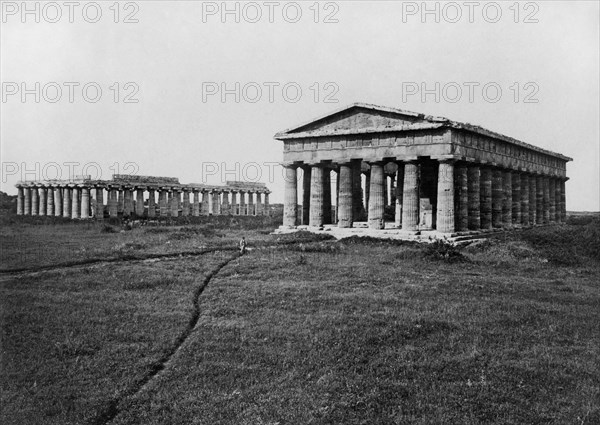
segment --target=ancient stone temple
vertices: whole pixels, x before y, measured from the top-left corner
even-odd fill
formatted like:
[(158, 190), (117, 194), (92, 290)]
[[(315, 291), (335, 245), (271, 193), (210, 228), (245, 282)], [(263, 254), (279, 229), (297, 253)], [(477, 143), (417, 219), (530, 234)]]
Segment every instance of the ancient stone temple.
[(212, 215), (237, 215), (248, 216), (269, 214), (269, 190), (264, 183), (250, 183), (234, 181), (227, 181), (225, 186), (215, 186), (200, 184), (181, 184), (177, 178), (127, 175), (114, 175), (112, 180), (94, 180), (84, 176), (68, 180), (28, 181), (18, 182), (17, 215), (28, 215), (51, 216), (79, 219), (111, 217), (166, 217)]
[[(336, 223), (339, 228), (351, 228), (358, 221), (366, 220), (370, 229), (383, 229), (387, 226), (413, 233), (427, 231), (443, 235), (564, 222), (566, 217), (565, 197), (566, 165), (570, 158), (473, 125), (396, 109), (357, 103), (309, 122), (278, 133), (274, 137), (284, 144), (285, 191), (283, 228), (293, 228), (301, 224), (317, 229), (328, 223)], [(302, 204), (298, 206), (298, 184), (303, 187)], [(298, 181), (298, 172), (301, 168), (303, 181)], [(332, 178), (337, 182), (332, 190)]]

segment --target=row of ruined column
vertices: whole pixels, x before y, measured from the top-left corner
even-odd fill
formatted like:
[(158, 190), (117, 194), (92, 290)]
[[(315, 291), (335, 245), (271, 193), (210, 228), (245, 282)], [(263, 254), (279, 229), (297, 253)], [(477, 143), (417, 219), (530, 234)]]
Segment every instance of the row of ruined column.
[[(256, 192), (236, 190), (182, 190), (148, 189), (149, 196), (146, 209), (144, 201), (144, 193), (147, 189), (135, 188), (116, 188), (108, 187), (107, 192), (107, 208), (109, 217), (128, 216), (167, 217), (211, 215), (269, 215), (269, 193)], [(18, 186), (17, 215), (49, 216), (84, 219), (104, 216), (104, 187), (82, 186), (56, 186), (52, 187), (40, 186)], [(194, 195), (190, 201), (190, 191)], [(155, 198), (158, 191), (158, 202)], [(231, 202), (228, 196), (231, 191)]]
[[(445, 233), (523, 226), (564, 222), (566, 218), (565, 187), (565, 178), (535, 174), (472, 163), (444, 159), (438, 161), (436, 216), (436, 230)], [(419, 230), (420, 176), (419, 160), (397, 162), (398, 170), (395, 175), (395, 228), (411, 231)], [(323, 227), (331, 211), (331, 190), (330, 175), (331, 165), (316, 164), (304, 167), (302, 214), (301, 221), (313, 227)], [(343, 228), (351, 227), (360, 215), (362, 207), (361, 160), (340, 164), (334, 169), (338, 172), (337, 197), (337, 226)], [(383, 162), (370, 162), (370, 169), (366, 181), (367, 222), (371, 229), (381, 229), (385, 228), (384, 218), (387, 190), (387, 179)], [(286, 166), (284, 210), (284, 227), (295, 227), (297, 223), (297, 165)]]
[(456, 166), (455, 175), (455, 230), (459, 231), (500, 228), (507, 228), (543, 224), (562, 223), (566, 221), (566, 207), (565, 178), (556, 177), (472, 164), (461, 163)]

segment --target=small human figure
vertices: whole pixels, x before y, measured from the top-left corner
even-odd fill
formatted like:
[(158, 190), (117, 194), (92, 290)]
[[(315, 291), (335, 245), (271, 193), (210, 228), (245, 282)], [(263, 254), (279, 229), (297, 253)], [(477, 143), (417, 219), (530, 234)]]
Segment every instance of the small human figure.
[(242, 237), (242, 238), (239, 243), (240, 254), (242, 255), (245, 254), (246, 250), (246, 244), (245, 237)]

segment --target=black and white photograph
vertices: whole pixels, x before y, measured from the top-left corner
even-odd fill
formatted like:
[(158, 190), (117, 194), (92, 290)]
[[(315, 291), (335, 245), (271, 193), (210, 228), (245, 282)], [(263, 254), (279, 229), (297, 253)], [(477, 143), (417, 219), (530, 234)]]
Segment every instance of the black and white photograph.
[(600, 3), (596, 0), (405, 1), (391, 0), (203, 1), (199, 0), (0, 0), (0, 425), (464, 425), (600, 425)]

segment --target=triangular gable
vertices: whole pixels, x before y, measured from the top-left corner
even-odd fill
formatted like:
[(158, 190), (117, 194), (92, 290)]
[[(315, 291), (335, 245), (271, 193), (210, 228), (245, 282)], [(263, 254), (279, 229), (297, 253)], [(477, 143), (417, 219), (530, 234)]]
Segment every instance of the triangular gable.
[(396, 109), (361, 103), (356, 103), (330, 113), (326, 115), (278, 133), (275, 137), (295, 134), (300, 133), (334, 133), (339, 132), (343, 133), (349, 130), (370, 129), (392, 127), (398, 127), (416, 124), (435, 122), (439, 122), (439, 120), (432, 117), (427, 117), (422, 114)]

